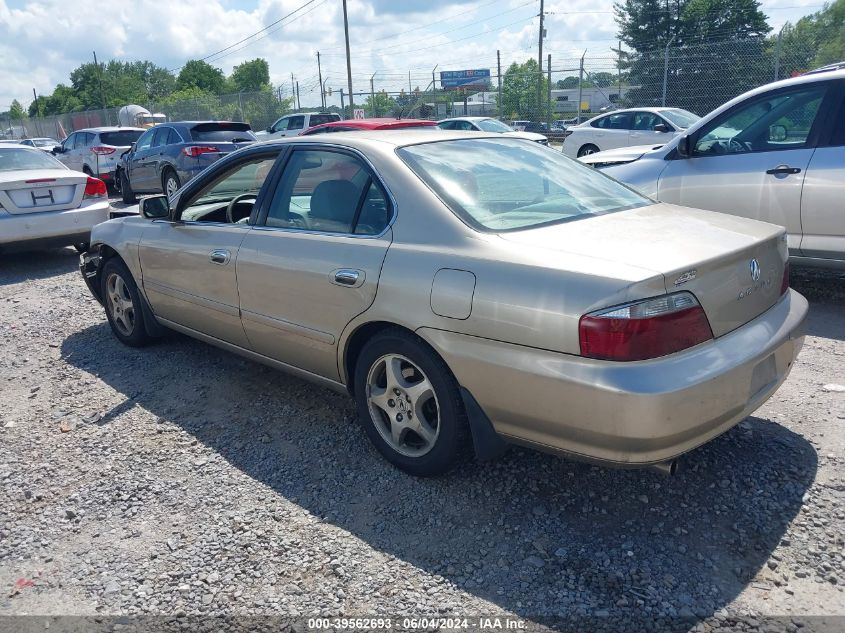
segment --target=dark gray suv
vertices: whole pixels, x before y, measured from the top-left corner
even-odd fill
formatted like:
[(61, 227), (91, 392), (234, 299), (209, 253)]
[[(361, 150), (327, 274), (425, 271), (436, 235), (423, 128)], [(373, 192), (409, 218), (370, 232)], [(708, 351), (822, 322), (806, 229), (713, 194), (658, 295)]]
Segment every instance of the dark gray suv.
[(158, 125), (146, 131), (123, 156), (115, 176), (116, 188), (121, 192), (123, 201), (128, 204), (136, 202), (136, 193), (165, 193), (170, 196), (197, 174), (223, 156), (257, 140), (248, 123), (217, 121), (184, 121)]

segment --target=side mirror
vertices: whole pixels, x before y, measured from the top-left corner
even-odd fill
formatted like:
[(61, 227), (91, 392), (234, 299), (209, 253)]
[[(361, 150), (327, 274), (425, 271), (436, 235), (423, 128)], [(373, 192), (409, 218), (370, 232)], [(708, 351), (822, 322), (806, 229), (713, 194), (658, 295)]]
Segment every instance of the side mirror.
[(769, 127), (769, 141), (776, 142), (784, 142), (787, 138), (787, 128), (783, 125), (777, 124)]
[(271, 133), (274, 131), (272, 126), (270, 126), (266, 128), (266, 132)]
[(676, 152), (680, 158), (689, 158), (691, 154), (691, 140), (689, 135), (684, 135), (679, 138), (679, 141), (676, 147)]
[(129, 153), (134, 153), (136, 149), (136, 142), (132, 142), (129, 151)]
[(166, 195), (157, 195), (142, 198), (139, 204), (141, 215), (146, 218), (151, 220), (168, 218), (170, 214), (170, 208), (169, 201)]
[(662, 123), (655, 125), (653, 129), (657, 132), (666, 133), (670, 131), (669, 127), (665, 124)]
[(63, 152), (64, 151), (61, 145), (58, 146), (54, 146), (51, 151), (52, 154), (59, 154)]

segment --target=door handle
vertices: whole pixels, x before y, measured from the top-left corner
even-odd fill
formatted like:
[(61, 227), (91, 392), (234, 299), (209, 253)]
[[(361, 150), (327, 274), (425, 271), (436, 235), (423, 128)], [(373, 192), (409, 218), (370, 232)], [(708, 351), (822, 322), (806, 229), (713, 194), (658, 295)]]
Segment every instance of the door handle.
[(213, 263), (221, 265), (226, 265), (230, 260), (231, 253), (226, 250), (219, 249), (212, 251), (209, 255), (209, 260)]
[(333, 279), (334, 283), (345, 286), (354, 287), (359, 286), (359, 279), (363, 281), (361, 272), (359, 271), (351, 269), (339, 269), (333, 272)]
[(801, 172), (801, 169), (796, 167), (791, 167), (785, 164), (781, 164), (774, 168), (766, 170), (765, 174), (774, 175), (778, 175), (797, 174)]

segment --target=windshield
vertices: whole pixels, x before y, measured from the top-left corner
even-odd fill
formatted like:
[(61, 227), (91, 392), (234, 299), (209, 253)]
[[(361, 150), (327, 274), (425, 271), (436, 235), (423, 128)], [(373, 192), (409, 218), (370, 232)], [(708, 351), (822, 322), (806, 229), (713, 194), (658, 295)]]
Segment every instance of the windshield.
[(670, 121), (671, 123), (680, 128), (688, 128), (702, 118), (692, 113), (682, 109), (668, 109), (666, 110), (661, 110), (660, 114)]
[(540, 145), (509, 138), (493, 139), (462, 139), (407, 146), (398, 150), (398, 155), (444, 202), (461, 219), (477, 230), (497, 232), (517, 230), (580, 219), (650, 204), (650, 200), (594, 169)]
[(49, 154), (42, 151), (29, 148), (19, 147), (17, 148), (0, 145), (0, 171), (30, 170), (45, 169), (65, 169), (65, 166)]
[(191, 128), (191, 136), (193, 141), (198, 142), (228, 142), (232, 143), (257, 141), (257, 137), (253, 134), (249, 125), (245, 123), (233, 123), (225, 122), (217, 123), (213, 122), (211, 123), (203, 123), (196, 125)]
[(102, 144), (114, 146), (124, 146), (129, 147), (132, 143), (136, 142), (143, 132), (139, 130), (121, 130), (123, 131), (107, 132), (101, 132), (99, 136)]
[(482, 131), (496, 133), (505, 133), (515, 131), (511, 127), (495, 119), (483, 119), (476, 121), (477, 125)]

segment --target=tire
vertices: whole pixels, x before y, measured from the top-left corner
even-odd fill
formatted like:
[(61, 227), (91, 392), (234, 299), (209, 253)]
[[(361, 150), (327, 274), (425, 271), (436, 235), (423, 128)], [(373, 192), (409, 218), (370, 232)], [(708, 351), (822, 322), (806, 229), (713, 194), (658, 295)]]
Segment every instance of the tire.
[(80, 242), (82, 243), (77, 243), (73, 245), (76, 251), (81, 254), (87, 252), (90, 246), (91, 245), (87, 242)]
[(88, 177), (93, 177), (93, 173), (89, 167), (85, 166), (84, 165), (82, 170)]
[[(426, 477), (444, 474), (469, 456), (470, 440), (469, 425), (457, 381), (443, 360), (426, 344), (417, 337), (398, 329), (381, 332), (365, 344), (357, 360), (354, 376), (354, 390), (360, 421), (372, 443), (389, 462), (409, 474)], [(400, 379), (387, 382), (389, 368), (393, 369), (391, 375)]]
[(175, 171), (171, 168), (166, 168), (162, 174), (162, 187), (164, 194), (171, 198), (180, 187), (181, 183), (179, 178)]
[(151, 340), (145, 329), (142, 302), (137, 286), (130, 272), (124, 263), (119, 258), (113, 257), (106, 262), (101, 272), (101, 292), (108, 321), (113, 333), (120, 342), (131, 347), (140, 347), (146, 345)]
[(137, 202), (137, 199), (133, 190), (132, 189), (129, 179), (125, 171), (121, 169), (120, 176), (120, 190), (123, 204), (133, 204)]
[(593, 144), (586, 144), (579, 148), (577, 153), (577, 157), (581, 157), (595, 153), (601, 150), (595, 145)]

